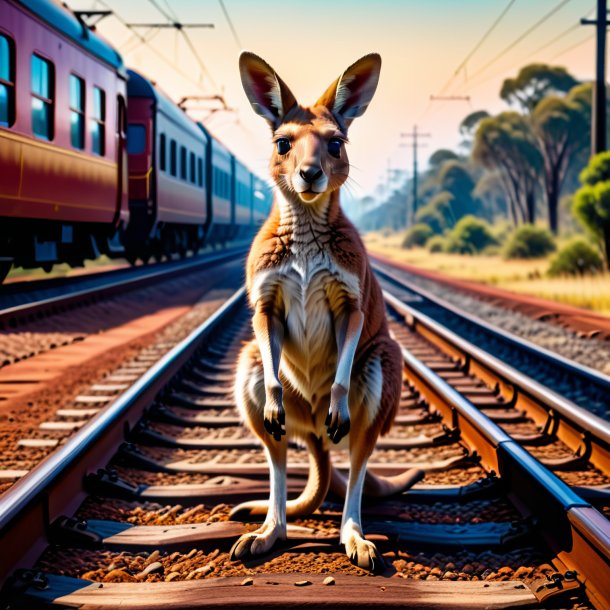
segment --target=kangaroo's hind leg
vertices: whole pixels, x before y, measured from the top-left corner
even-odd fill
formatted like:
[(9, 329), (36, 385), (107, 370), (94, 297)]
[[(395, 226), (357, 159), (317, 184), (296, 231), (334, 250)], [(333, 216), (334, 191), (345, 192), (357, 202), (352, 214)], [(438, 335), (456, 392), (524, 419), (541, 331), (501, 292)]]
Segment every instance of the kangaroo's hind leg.
[(238, 559), (265, 553), (272, 547), (276, 540), (286, 538), (286, 475), (287, 441), (285, 434), (277, 441), (265, 430), (264, 415), (266, 396), (262, 361), (256, 340), (245, 345), (239, 357), (235, 386), (235, 397), (237, 405), (246, 424), (263, 441), (270, 471), (270, 496), (267, 514), (263, 525), (253, 532), (242, 536), (234, 545), (231, 551), (231, 559)]
[(364, 361), (357, 364), (358, 377), (354, 379), (353, 390), (350, 394), (350, 410), (353, 423), (351, 428), (349, 441), (350, 457), (350, 470), (341, 528), (341, 540), (351, 561), (360, 567), (375, 572), (383, 571), (385, 567), (382, 557), (373, 543), (364, 538), (361, 519), (361, 499), (366, 476), (366, 466), (380, 433), (388, 430), (394, 417), (400, 396), (402, 368), (399, 347), (388, 338), (380, 341), (376, 348), (369, 353)]

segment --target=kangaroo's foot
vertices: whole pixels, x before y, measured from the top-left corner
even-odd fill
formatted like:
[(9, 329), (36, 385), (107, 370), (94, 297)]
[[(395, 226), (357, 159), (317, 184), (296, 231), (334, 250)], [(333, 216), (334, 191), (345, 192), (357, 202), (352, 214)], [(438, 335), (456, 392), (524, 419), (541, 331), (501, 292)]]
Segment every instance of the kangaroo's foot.
[(275, 523), (265, 523), (258, 529), (253, 532), (242, 535), (233, 546), (230, 552), (230, 559), (233, 560), (241, 559), (242, 560), (261, 555), (269, 551), (277, 539), (286, 540), (286, 527)]
[(356, 526), (352, 523), (348, 523), (342, 528), (341, 540), (345, 547), (346, 553), (352, 564), (356, 565), (361, 568), (376, 573), (380, 573), (384, 571), (386, 566), (382, 556), (377, 549), (374, 543), (365, 540), (362, 534)]

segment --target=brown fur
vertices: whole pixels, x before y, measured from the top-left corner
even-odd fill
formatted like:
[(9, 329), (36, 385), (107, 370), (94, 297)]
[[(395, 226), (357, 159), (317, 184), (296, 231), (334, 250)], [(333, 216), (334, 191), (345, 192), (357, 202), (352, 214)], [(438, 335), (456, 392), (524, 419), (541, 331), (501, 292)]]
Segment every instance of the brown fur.
[[(277, 537), (285, 537), (285, 516), (305, 514), (321, 505), (332, 478), (328, 457), (329, 441), (337, 443), (348, 434), (351, 467), (341, 536), (351, 558), (362, 567), (378, 568), (380, 560), (374, 545), (363, 539), (360, 524), (360, 501), (366, 465), (378, 436), (389, 430), (396, 413), (402, 385), (402, 361), (399, 347), (389, 336), (382, 293), (370, 267), (365, 249), (357, 231), (340, 208), (339, 190), (347, 178), (349, 167), (345, 146), (348, 125), (367, 108), (376, 86), (381, 61), (377, 55), (366, 56), (343, 73), (311, 108), (298, 106), (284, 83), (263, 60), (248, 53), (241, 56), (242, 81), (255, 111), (265, 117), (272, 129), (274, 142), (285, 145), (271, 154), (270, 173), (278, 189), (272, 212), (253, 242), (247, 263), (247, 290), (254, 310), (253, 323), (256, 338), (244, 347), (239, 359), (235, 396), (247, 424), (266, 446), (273, 481), (270, 503), (247, 503), (235, 509), (239, 515), (268, 513), (264, 525), (252, 535), (242, 537), (231, 552), (235, 558), (266, 551)], [(304, 440), (311, 453), (309, 482), (300, 497), (286, 505), (285, 488), (286, 434)], [(391, 481), (368, 476), (368, 485), (376, 493), (389, 495), (416, 481), (418, 475)], [(331, 440), (325, 438), (325, 427)]]

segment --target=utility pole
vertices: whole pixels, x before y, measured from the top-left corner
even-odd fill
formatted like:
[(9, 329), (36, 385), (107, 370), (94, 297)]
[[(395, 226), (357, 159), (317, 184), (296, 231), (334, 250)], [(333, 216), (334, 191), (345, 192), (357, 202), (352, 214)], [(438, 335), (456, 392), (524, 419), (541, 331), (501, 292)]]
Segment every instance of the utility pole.
[(417, 212), (418, 204), (418, 175), (417, 152), (419, 147), (426, 146), (418, 142), (418, 138), (427, 137), (431, 137), (431, 133), (422, 133), (418, 131), (418, 126), (414, 124), (412, 132), (408, 133), (401, 133), (401, 137), (408, 138), (412, 138), (413, 162), (413, 172), (412, 195), (413, 199), (412, 208), (410, 214), (407, 204), (407, 227), (413, 224), (415, 216)]
[(609, 24), (607, 18), (607, 0), (597, 0), (597, 18), (593, 20), (581, 19), (581, 25), (596, 25), (596, 78), (594, 88), (591, 136), (592, 150), (592, 155), (605, 151), (607, 147), (606, 87), (606, 29)]

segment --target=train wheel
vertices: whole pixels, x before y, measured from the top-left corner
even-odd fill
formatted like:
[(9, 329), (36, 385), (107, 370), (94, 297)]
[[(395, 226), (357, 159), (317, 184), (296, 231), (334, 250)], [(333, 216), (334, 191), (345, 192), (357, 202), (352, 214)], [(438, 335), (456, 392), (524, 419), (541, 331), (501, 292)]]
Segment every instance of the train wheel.
[(0, 282), (1, 284), (10, 271), (12, 266), (12, 259), (4, 259), (0, 256)]
[(125, 258), (129, 263), (130, 265), (135, 266), (138, 258), (138, 255), (130, 248), (126, 247), (125, 250)]

